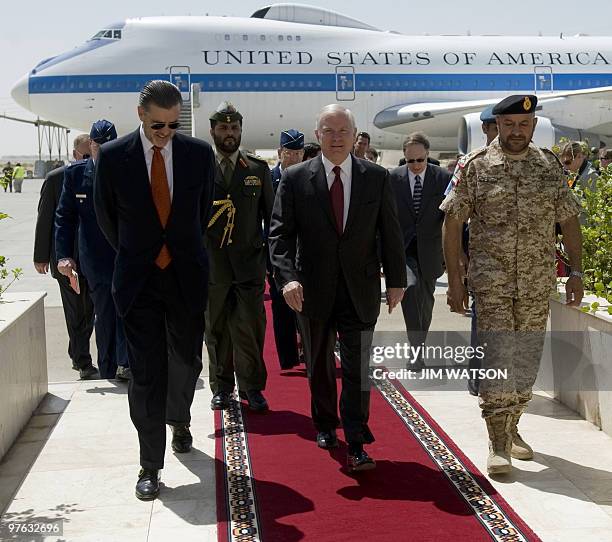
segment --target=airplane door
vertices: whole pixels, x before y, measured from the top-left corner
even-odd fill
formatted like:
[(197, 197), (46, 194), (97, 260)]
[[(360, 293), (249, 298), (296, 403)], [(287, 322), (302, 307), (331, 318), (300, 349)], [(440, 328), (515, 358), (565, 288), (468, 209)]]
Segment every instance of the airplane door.
[(550, 92), (554, 91), (553, 84), (553, 76), (552, 67), (534, 67), (535, 87), (535, 93)]
[(338, 101), (353, 101), (355, 98), (355, 75), (353, 67), (345, 66), (336, 66), (336, 93)]
[(184, 101), (189, 101), (190, 97), (190, 89), (191, 85), (190, 78), (190, 66), (171, 66), (169, 70), (170, 72), (170, 81), (178, 87), (181, 92), (182, 97)]

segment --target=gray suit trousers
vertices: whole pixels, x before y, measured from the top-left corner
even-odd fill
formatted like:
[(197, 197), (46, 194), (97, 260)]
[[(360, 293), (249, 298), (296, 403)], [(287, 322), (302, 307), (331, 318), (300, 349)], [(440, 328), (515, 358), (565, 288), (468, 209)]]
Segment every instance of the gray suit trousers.
[(401, 304), (409, 342), (413, 346), (417, 346), (425, 341), (431, 322), (434, 303), (435, 278), (425, 277), (422, 275), (417, 259), (413, 257), (407, 256), (407, 289)]

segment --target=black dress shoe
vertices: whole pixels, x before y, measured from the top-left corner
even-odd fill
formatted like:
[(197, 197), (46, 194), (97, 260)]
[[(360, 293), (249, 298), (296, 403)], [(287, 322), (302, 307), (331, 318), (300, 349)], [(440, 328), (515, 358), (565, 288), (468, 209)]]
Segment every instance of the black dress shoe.
[(191, 449), (193, 439), (189, 429), (189, 425), (185, 424), (186, 425), (181, 425), (171, 426), (173, 434), (172, 443), (172, 448), (174, 452), (179, 453), (188, 453)]
[(376, 464), (374, 460), (362, 449), (355, 451), (349, 451), (347, 458), (347, 466), (349, 472), (356, 472), (363, 471), (372, 470), (376, 468)]
[(317, 437), (317, 444), (319, 448), (326, 449), (338, 448), (338, 444), (339, 446), (335, 430), (325, 431), (318, 432)]
[(224, 391), (220, 391), (214, 395), (211, 401), (211, 410), (224, 410), (230, 408), (230, 393)]
[(267, 402), (261, 391), (257, 390), (250, 390), (245, 393), (243, 392), (239, 392), (239, 396), (247, 401), (250, 409), (254, 411), (260, 412), (267, 411), (269, 407)]
[(136, 497), (141, 500), (147, 501), (156, 499), (159, 494), (160, 488), (160, 481), (159, 470), (142, 468), (140, 471), (135, 490)]
[(116, 372), (115, 379), (118, 380), (124, 381), (128, 381), (132, 378), (131, 369), (127, 366), (118, 366)]
[(409, 371), (419, 373), (426, 367), (424, 360), (422, 358), (418, 358), (414, 363), (407, 363), (406, 367)]
[(79, 375), (81, 380), (99, 379), (100, 377), (98, 370), (96, 367), (90, 364), (90, 365), (84, 367), (79, 369)]

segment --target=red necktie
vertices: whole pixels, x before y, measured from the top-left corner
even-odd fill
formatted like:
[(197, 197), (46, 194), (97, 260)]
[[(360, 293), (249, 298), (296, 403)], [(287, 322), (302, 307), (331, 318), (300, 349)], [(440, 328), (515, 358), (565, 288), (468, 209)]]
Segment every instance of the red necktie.
[(342, 235), (343, 229), (344, 201), (344, 192), (343, 185), (340, 174), (341, 170), (340, 166), (335, 166), (332, 171), (335, 173), (335, 177), (330, 189), (330, 194), (333, 212), (335, 217), (337, 231), (339, 235)]
[[(165, 228), (167, 223), (171, 208), (171, 201), (164, 159), (161, 153), (161, 149), (157, 146), (153, 146), (153, 156), (151, 168), (151, 184), (152, 196), (162, 227)], [(156, 265), (163, 270), (168, 266), (172, 259), (171, 255), (166, 244), (163, 245), (155, 261)]]

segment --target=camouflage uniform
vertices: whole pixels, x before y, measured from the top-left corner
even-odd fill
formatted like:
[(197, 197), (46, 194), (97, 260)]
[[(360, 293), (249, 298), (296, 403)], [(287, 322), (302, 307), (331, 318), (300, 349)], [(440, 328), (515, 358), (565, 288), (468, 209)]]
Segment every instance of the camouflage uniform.
[(479, 343), (485, 345), (484, 368), (508, 369), (508, 379), (482, 381), (480, 387), (480, 404), (484, 418), (504, 414), (520, 416), (531, 396), (541, 357), (548, 313), (548, 298), (555, 285), (555, 225), (579, 214), (580, 204), (567, 185), (561, 165), (553, 152), (530, 144), (525, 154), (517, 159), (503, 153), (499, 141), (495, 139), (489, 146), (470, 155), (456, 174), (455, 186), (440, 207), (447, 215), (465, 222), (470, 218), (469, 262), (468, 279), (469, 287), (476, 295)]

